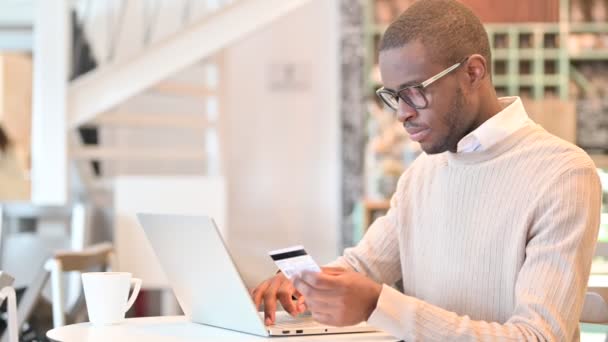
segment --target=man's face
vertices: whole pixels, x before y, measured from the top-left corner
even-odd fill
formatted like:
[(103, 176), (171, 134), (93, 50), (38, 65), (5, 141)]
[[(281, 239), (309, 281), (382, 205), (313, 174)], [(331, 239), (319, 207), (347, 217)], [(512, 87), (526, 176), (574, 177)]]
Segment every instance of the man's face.
[[(458, 143), (470, 130), (472, 118), (466, 111), (466, 102), (460, 82), (462, 70), (460, 67), (433, 83), (423, 90), (429, 105), (423, 109), (415, 109), (400, 100), (397, 115), (398, 120), (402, 122), (411, 139), (419, 142), (423, 150), (428, 154), (442, 153), (448, 150), (454, 152)], [(407, 44), (401, 48), (392, 49), (380, 52), (379, 65), (384, 87), (391, 90), (396, 91), (407, 85), (418, 84), (446, 69), (449, 65), (435, 65), (426, 54), (424, 46), (420, 42), (416, 41)]]

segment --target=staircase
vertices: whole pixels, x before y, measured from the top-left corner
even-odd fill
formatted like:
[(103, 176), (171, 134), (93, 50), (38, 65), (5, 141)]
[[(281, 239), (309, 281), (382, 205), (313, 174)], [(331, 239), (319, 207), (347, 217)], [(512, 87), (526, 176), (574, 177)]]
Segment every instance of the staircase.
[[(32, 184), (34, 203), (62, 205), (67, 200), (68, 172), (72, 169), (79, 177), (74, 182), (89, 196), (111, 189), (112, 178), (126, 174), (195, 174), (220, 172), (218, 119), (221, 115), (219, 96), (221, 84), (221, 50), (310, 0), (161, 1), (153, 0), (100, 2), (93, 0), (45, 0), (38, 5), (33, 43), (35, 75), (34, 82), (34, 136)], [(75, 14), (75, 27), (84, 31), (97, 67), (67, 82), (64, 77), (73, 70), (60, 64), (72, 53), (75, 59), (81, 56), (70, 45), (72, 10)], [(66, 37), (66, 41), (47, 43), (53, 37)]]

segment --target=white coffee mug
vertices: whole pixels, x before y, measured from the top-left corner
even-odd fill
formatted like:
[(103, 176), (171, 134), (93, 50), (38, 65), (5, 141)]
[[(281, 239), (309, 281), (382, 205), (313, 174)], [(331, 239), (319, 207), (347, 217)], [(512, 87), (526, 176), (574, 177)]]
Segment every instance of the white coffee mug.
[[(131, 273), (123, 272), (91, 272), (82, 274), (82, 278), (88, 314), (90, 322), (96, 325), (106, 325), (119, 323), (124, 320), (125, 314), (133, 304), (140, 290), (142, 281), (137, 278), (132, 278)], [(130, 298), (127, 299), (131, 285), (134, 288)]]

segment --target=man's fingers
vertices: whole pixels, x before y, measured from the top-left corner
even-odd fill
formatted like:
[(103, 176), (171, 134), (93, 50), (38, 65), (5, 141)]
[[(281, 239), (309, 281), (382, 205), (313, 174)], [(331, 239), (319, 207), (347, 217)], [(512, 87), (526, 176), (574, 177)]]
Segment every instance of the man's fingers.
[(307, 307), (305, 303), (305, 298), (304, 296), (300, 294), (297, 298), (296, 304), (295, 305), (297, 309), (298, 312), (301, 313), (305, 312), (307, 309)]
[(292, 299), (292, 295), (296, 291), (292, 284), (288, 281), (284, 281), (279, 289), (278, 288), (277, 297), (285, 310), (289, 313), (294, 316), (298, 314), (297, 308)]
[(305, 271), (301, 273), (299, 278), (306, 283), (316, 290), (328, 290), (336, 288), (336, 276), (327, 274), (314, 272)]
[(263, 296), (269, 285), (270, 281), (267, 280), (261, 284), (252, 291), (252, 297), (257, 311), (258, 309), (259, 311)]
[(315, 287), (300, 277), (294, 277), (293, 282), (294, 287), (299, 291), (299, 293), (307, 299), (307, 301), (315, 300), (319, 300), (335, 294), (335, 290), (333, 289), (319, 288)]
[(273, 278), (272, 282), (266, 290), (263, 296), (264, 300), (265, 321), (269, 321), (267, 320), (270, 319), (270, 323), (273, 324), (275, 320), (276, 305), (277, 297), (277, 291), (281, 283), (281, 279), (277, 278)]
[(294, 286), (294, 295), (297, 299), (298, 298), (301, 296), (302, 296), (302, 295), (293, 284), (293, 283), (292, 281), (292, 286)]
[(271, 324), (273, 324), (275, 320), (276, 304), (276, 299), (274, 298), (268, 298), (267, 300), (265, 296), (264, 309), (264, 314), (265, 320)]
[(298, 313), (302, 313), (306, 311), (307, 309), (307, 307), (305, 303), (306, 301), (305, 296), (303, 296), (294, 286), (294, 295), (296, 298), (296, 303), (294, 304), (298, 312)]
[(330, 274), (340, 274), (348, 271), (345, 268), (341, 267), (321, 267), (323, 273)]

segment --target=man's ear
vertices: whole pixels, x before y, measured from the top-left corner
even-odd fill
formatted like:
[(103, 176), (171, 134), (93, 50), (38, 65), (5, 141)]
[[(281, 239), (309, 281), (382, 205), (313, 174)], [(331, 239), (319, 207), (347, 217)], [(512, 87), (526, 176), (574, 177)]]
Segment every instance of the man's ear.
[(465, 70), (467, 77), (467, 81), (470, 87), (474, 89), (478, 88), (481, 84), (483, 80), (487, 77), (489, 72), (487, 63), (486, 59), (482, 56), (478, 54), (472, 54), (465, 62)]

